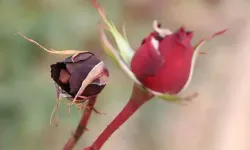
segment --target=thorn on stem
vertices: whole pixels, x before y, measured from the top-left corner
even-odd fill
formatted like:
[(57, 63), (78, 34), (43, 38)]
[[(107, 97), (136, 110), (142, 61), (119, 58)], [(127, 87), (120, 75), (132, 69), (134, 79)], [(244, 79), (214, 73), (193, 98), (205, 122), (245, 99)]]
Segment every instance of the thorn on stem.
[(198, 97), (198, 93), (196, 92), (192, 94), (181, 99), (180, 102), (182, 105), (188, 105), (194, 98)]
[(208, 54), (206, 53), (208, 52), (199, 52), (199, 54), (204, 55)]
[(86, 109), (90, 111), (92, 110), (96, 113), (102, 115), (106, 115), (106, 113), (103, 113), (99, 111), (95, 108), (92, 106), (91, 107), (86, 105), (85, 108)]

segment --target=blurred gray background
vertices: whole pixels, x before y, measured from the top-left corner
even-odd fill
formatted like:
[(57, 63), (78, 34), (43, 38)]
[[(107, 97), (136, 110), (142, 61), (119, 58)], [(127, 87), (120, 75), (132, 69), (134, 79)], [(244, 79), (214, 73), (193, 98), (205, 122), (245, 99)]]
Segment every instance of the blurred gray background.
[[(146, 104), (113, 135), (104, 146), (102, 150), (246, 150), (250, 150), (250, 108), (249, 87), (250, 35), (249, 12), (250, 2), (245, 0), (131, 0), (98, 0), (105, 9), (106, 13), (120, 30), (125, 23), (129, 40), (135, 50), (141, 41), (152, 29), (152, 20), (157, 19), (165, 27), (175, 30), (184, 25), (195, 33), (194, 44), (204, 37), (211, 35), (215, 32), (225, 28), (229, 28), (228, 32), (208, 42), (201, 49), (208, 53), (199, 57), (195, 67), (193, 79), (189, 88), (181, 94), (186, 95), (198, 92), (200, 96), (195, 99), (186, 107), (156, 99)], [(132, 82), (105, 54), (99, 43), (98, 32), (98, 24), (99, 16), (89, 0), (0, 0), (0, 150), (60, 150), (75, 128), (82, 115), (74, 107), (69, 117), (67, 113), (68, 106), (60, 102), (60, 123), (58, 127), (49, 124), (49, 118), (56, 101), (56, 95), (54, 85), (50, 77), (50, 70), (49, 65), (65, 57), (49, 54), (19, 36), (16, 32), (21, 32), (48, 48), (61, 49), (79, 49), (93, 52), (106, 63), (110, 70), (110, 82), (98, 98), (97, 107), (99, 111), (107, 113), (106, 115), (99, 115), (93, 114), (89, 126), (90, 131), (81, 138), (75, 149), (79, 150), (91, 143), (106, 126), (118, 113), (126, 103), (131, 93)]]

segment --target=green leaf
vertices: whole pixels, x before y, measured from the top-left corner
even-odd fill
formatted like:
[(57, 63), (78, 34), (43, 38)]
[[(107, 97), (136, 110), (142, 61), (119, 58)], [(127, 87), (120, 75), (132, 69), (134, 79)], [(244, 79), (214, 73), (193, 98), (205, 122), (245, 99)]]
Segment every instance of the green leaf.
[(105, 51), (110, 55), (113, 59), (122, 69), (135, 83), (141, 86), (142, 86), (142, 85), (131, 70), (130, 69), (126, 63), (124, 61), (116, 50), (110, 43), (108, 40), (106, 35), (105, 34), (103, 29), (101, 27), (100, 30), (100, 37), (102, 42), (104, 46)]
[[(118, 53), (126, 64), (128, 66), (130, 66), (130, 62), (134, 54), (134, 51), (129, 44), (127, 40), (126, 34), (124, 33), (123, 33), (125, 37), (122, 36), (116, 28), (113, 22), (108, 20), (104, 12), (96, 2), (97, 1), (93, 1), (93, 2), (101, 17), (105, 25), (105, 29), (107, 29), (112, 35), (115, 40), (116, 44), (118, 48)], [(112, 54), (111, 56), (113, 57)], [(101, 28), (103, 28), (102, 26)]]

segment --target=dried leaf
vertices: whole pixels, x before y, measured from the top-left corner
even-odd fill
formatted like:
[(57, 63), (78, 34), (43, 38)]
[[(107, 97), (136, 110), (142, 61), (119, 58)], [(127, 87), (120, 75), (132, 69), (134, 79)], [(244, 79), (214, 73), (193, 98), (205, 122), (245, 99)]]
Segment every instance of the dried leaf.
[[(71, 102), (70, 106), (76, 102), (78, 97), (82, 94), (86, 87), (90, 84), (96, 79), (101, 77), (103, 75), (104, 71), (104, 64), (105, 63), (101, 62), (99, 63), (90, 71), (85, 79), (85, 81), (84, 79), (80, 88), (74, 98), (72, 104)], [(69, 114), (70, 112), (70, 107), (69, 109)]]
[(48, 52), (49, 53), (63, 55), (72, 55), (82, 53), (88, 52), (89, 51), (75, 50), (64, 50), (60, 51), (56, 50), (49, 48), (51, 49), (47, 49), (34, 40), (26, 37), (25, 35), (20, 32), (17, 33), (22, 36), (24, 38), (30, 42), (34, 43), (35, 44), (42, 49)]

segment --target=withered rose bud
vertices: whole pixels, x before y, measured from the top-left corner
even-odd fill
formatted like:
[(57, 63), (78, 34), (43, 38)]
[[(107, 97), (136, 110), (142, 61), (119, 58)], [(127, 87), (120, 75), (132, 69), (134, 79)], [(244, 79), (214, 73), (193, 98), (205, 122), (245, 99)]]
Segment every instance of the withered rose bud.
[[(76, 55), (71, 56), (65, 59), (64, 61), (55, 63), (57, 64), (51, 64), (51, 76), (54, 81), (58, 87), (60, 94), (60, 96), (68, 98), (74, 99), (80, 89), (82, 85), (83, 81), (90, 77), (89, 74), (98, 64), (102, 63), (93, 53), (89, 52), (83, 52), (85, 53), (80, 53)], [(103, 66), (100, 73), (95, 77), (92, 76), (91, 78), (94, 78), (92, 82), (86, 86), (86, 87), (83, 91), (76, 99), (77, 100), (86, 99), (89, 97), (94, 96), (100, 93), (107, 83), (108, 78), (109, 74), (108, 70), (103, 64)]]
[(71, 105), (75, 103), (82, 103), (92, 98), (96, 98), (97, 94), (99, 94), (105, 86), (107, 84), (108, 80), (109, 73), (103, 62), (97, 58), (94, 54), (88, 51), (76, 50), (62, 50), (60, 51), (52, 49), (48, 49), (44, 47), (34, 40), (27, 37), (19, 32), (20, 35), (27, 40), (35, 44), (42, 49), (51, 54), (62, 55), (73, 55), (60, 62), (51, 65), (51, 76), (54, 81), (56, 85), (57, 91), (57, 104), (52, 113), (51, 120), (55, 110), (57, 110), (59, 101), (62, 96), (72, 101)]
[[(97, 58), (93, 53), (87, 51), (75, 50), (65, 50), (59, 51), (52, 49), (47, 49), (32, 39), (28, 38), (19, 32), (22, 37), (38, 46), (49, 53), (53, 54), (62, 55), (73, 55), (60, 62), (51, 65), (51, 76), (54, 81), (56, 85), (57, 93), (57, 103), (52, 112), (50, 119), (50, 124), (51, 124), (53, 117), (54, 112), (56, 112), (56, 124), (57, 126), (59, 121), (58, 115), (58, 111), (59, 103), (62, 96), (72, 101), (69, 106), (75, 103), (79, 106), (80, 110), (84, 110), (82, 117), (75, 131), (71, 137), (65, 145), (63, 149), (66, 150), (71, 150), (77, 142), (81, 136), (87, 128), (88, 121), (90, 118), (92, 111), (99, 113), (94, 107), (97, 99), (97, 95), (101, 92), (106, 85), (108, 81), (109, 72), (102, 61)], [(69, 114), (70, 112), (70, 107), (69, 108)]]

